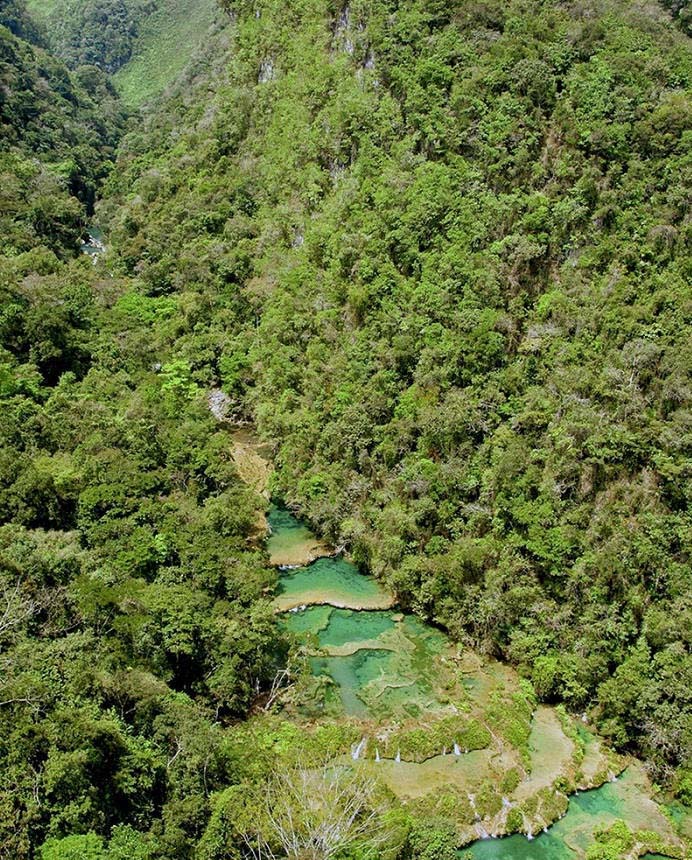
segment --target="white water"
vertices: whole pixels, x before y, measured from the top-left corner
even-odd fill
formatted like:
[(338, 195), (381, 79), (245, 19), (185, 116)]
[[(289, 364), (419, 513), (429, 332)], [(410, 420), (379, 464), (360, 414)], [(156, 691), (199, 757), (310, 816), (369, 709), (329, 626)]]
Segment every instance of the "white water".
[(352, 747), (352, 759), (355, 761), (359, 759), (365, 748), (367, 741), (366, 737), (363, 737), (359, 743), (354, 747)]

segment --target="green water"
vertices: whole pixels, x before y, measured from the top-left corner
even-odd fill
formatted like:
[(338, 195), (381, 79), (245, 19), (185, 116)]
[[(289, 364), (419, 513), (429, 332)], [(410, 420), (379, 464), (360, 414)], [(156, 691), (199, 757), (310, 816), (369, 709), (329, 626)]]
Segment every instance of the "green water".
[(105, 251), (104, 239), (102, 231), (98, 227), (92, 226), (88, 229), (88, 241), (80, 243), (82, 252), (93, 258), (96, 258)]
[(315, 675), (328, 675), (337, 684), (344, 711), (347, 715), (365, 717), (370, 716), (370, 710), (364, 699), (364, 686), (376, 678), (387, 676), (389, 652), (372, 649), (365, 649), (347, 657), (313, 658), (310, 664)]
[(358, 611), (321, 606), (310, 606), (300, 611), (293, 611), (285, 614), (285, 626), (298, 636), (310, 633), (316, 635), (318, 647), (327, 651), (326, 656), (314, 658), (311, 663), (314, 675), (326, 675), (337, 685), (344, 714), (360, 717), (389, 715), (418, 716), (421, 712), (438, 707), (430, 680), (433, 675), (435, 658), (447, 644), (444, 635), (428, 627), (415, 617), (389, 611)]
[(354, 565), (343, 558), (321, 558), (306, 567), (283, 571), (280, 579), (276, 603), (280, 609), (302, 604), (321, 603), (344, 607), (371, 608), (385, 607), (391, 602), (389, 597), (373, 578), (362, 575)]
[[(523, 835), (517, 834), (499, 839), (487, 838), (476, 842), (458, 853), (459, 860), (543, 860), (574, 860), (578, 855), (576, 848), (582, 854), (593, 841), (595, 831), (622, 818), (632, 829), (640, 829), (646, 822), (642, 820), (642, 799), (636, 773), (627, 771), (615, 783), (607, 783), (599, 788), (576, 794), (570, 798), (567, 814), (543, 833), (530, 840)], [(646, 860), (658, 860), (662, 855), (646, 854)]]
[[(329, 624), (333, 608), (327, 605), (320, 606), (310, 606), (300, 611), (291, 611), (283, 615), (283, 623), (286, 629), (299, 636), (310, 633), (318, 636), (326, 629)], [(321, 637), (319, 640), (321, 645)]]
[(425, 710), (434, 709), (437, 704), (431, 687), (424, 678), (417, 678), (401, 673), (396, 652), (367, 648), (345, 657), (313, 658), (312, 665), (314, 673), (328, 675), (338, 686), (344, 711), (347, 715), (365, 717), (388, 716), (394, 714), (417, 716)]
[(267, 547), (271, 555), (295, 552), (303, 547), (311, 547), (315, 542), (315, 537), (308, 527), (301, 522), (288, 510), (272, 504), (268, 513), (267, 520), (270, 530), (270, 535), (267, 542)]
[(286, 619), (287, 628), (298, 635), (308, 631), (318, 634), (318, 643), (321, 648), (337, 648), (351, 644), (358, 645), (362, 643), (376, 640), (388, 631), (394, 630), (396, 626), (391, 612), (383, 611), (360, 612), (352, 610), (335, 609), (329, 606), (310, 606), (299, 612), (291, 612)]
[[(283, 614), (284, 625), (299, 637), (311, 634), (320, 652), (309, 660), (314, 675), (330, 678), (331, 685), (325, 694), (325, 703), (336, 704), (344, 714), (360, 718), (422, 717), (445, 705), (436, 699), (434, 683), (441, 653), (448, 647), (446, 636), (415, 618), (386, 608), (388, 597), (375, 580), (360, 573), (356, 567), (343, 558), (321, 558), (305, 567), (281, 571), (277, 609), (291, 609)], [(635, 765), (616, 781), (571, 797), (566, 816), (531, 841), (521, 834), (504, 838), (479, 840), (458, 853), (459, 860), (571, 860), (584, 855), (596, 829), (621, 818), (633, 829), (651, 828), (661, 820), (659, 811), (647, 796), (647, 782)], [(300, 553), (305, 545), (315, 546), (315, 537), (287, 511), (273, 508), (269, 515), (274, 545)], [(487, 678), (464, 677), (464, 686), (472, 698)], [(541, 750), (549, 760), (554, 754), (545, 738), (541, 740)], [(336, 607), (372, 607), (368, 612)], [(647, 855), (646, 860), (661, 860), (657, 855)], [(581, 727), (577, 727), (581, 734), (591, 736)]]

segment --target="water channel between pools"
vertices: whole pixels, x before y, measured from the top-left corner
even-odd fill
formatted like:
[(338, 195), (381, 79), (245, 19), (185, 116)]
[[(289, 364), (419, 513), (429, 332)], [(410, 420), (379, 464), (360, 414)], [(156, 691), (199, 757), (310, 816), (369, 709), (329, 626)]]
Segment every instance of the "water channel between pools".
[[(523, 756), (502, 738), (502, 709), (514, 707), (522, 684), (509, 667), (486, 661), (453, 646), (442, 632), (395, 608), (392, 599), (373, 578), (364, 575), (344, 557), (325, 557), (329, 550), (287, 510), (272, 506), (269, 513), (268, 553), (281, 572), (275, 605), (288, 629), (308, 645), (313, 675), (324, 680), (324, 699), (310, 716), (333, 715), (357, 721), (364, 739), (352, 749), (351, 758), (381, 777), (404, 803), (434, 795), (443, 787), (457, 797), (468, 818), (463, 842), (471, 842), (458, 855), (465, 860), (569, 860), (583, 856), (596, 828), (623, 818), (632, 829), (654, 829), (671, 844), (676, 841), (670, 824), (650, 797), (648, 783), (639, 764), (631, 761), (627, 767), (603, 747), (597, 735), (542, 706), (526, 717), (531, 733)], [(517, 784), (503, 783), (501, 807), (488, 801), (485, 808), (479, 808), (487, 786), (513, 770), (524, 774)], [(556, 778), (564, 778), (583, 788), (557, 809), (549, 796)], [(511, 810), (521, 811), (519, 833), (501, 838), (488, 838), (518, 827), (507, 824)], [(576, 756), (577, 738), (582, 738), (581, 752)], [(425, 747), (428, 741), (440, 748)]]

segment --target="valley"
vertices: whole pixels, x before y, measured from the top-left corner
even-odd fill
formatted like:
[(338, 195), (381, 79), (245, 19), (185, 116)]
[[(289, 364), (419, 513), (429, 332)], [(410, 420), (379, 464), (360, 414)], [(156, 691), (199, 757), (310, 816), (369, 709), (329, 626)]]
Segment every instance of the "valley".
[(688, 860), (692, 837), (692, 379), (691, 228), (692, 55), (688, 4), (669, 0), (0, 0), (0, 860)]

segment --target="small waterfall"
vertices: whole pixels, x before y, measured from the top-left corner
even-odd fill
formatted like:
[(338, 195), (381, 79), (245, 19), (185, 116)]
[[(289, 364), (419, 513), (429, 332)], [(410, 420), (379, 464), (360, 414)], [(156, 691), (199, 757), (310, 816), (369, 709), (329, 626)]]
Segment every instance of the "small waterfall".
[(529, 841), (533, 840), (533, 836), (532, 825), (528, 820), (526, 816), (522, 816), (523, 820), (522, 823), (526, 831), (526, 837)]
[(445, 747), (443, 747), (442, 754), (442, 756), (446, 756), (447, 754), (447, 748)]
[(508, 808), (512, 808), (512, 804), (507, 797), (502, 797), (502, 803), (503, 807)]
[(274, 79), (275, 75), (275, 70), (273, 60), (272, 58), (266, 58), (261, 62), (257, 81), (261, 84), (266, 83)]
[(375, 760), (376, 762), (380, 762), (381, 761), (380, 757), (379, 750), (380, 749), (376, 748)]
[(457, 742), (455, 740), (454, 745), (454, 755), (457, 756), (461, 755), (461, 751), (459, 746)]
[(208, 407), (214, 418), (219, 421), (225, 421), (231, 406), (231, 398), (220, 389), (211, 389), (207, 396), (207, 401)]
[(366, 746), (366, 737), (363, 737), (359, 743), (354, 747), (352, 747), (352, 758), (354, 761), (359, 759)]
[(476, 824), (475, 829), (479, 839), (485, 839), (490, 838), (489, 833), (483, 828), (481, 824)]
[(399, 763), (401, 761), (400, 750), (398, 749), (396, 754), (395, 761), (395, 762)]

